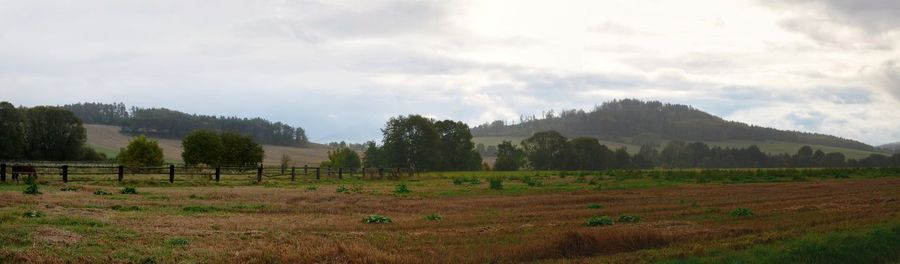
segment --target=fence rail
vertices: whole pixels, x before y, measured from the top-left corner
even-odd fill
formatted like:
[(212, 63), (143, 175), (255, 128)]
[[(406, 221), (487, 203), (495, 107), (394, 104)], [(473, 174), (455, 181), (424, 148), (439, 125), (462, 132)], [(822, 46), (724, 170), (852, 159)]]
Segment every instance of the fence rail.
[(57, 163), (52, 164), (44, 163), (0, 163), (0, 182), (6, 182), (8, 173), (12, 180), (17, 182), (20, 175), (39, 177), (49, 175), (59, 175), (63, 182), (70, 182), (69, 176), (88, 175), (115, 175), (120, 182), (124, 180), (126, 175), (130, 177), (141, 175), (167, 175), (169, 183), (174, 183), (176, 176), (206, 176), (218, 182), (225, 176), (245, 176), (254, 175), (256, 182), (262, 182), (264, 178), (290, 177), (290, 181), (295, 181), (298, 176), (307, 177), (314, 177), (317, 181), (324, 177), (342, 179), (346, 176), (367, 179), (397, 179), (404, 176), (413, 176), (418, 172), (408, 168), (371, 168), (359, 167), (355, 168), (329, 167), (322, 168), (305, 165), (301, 167), (263, 166), (220, 166), (216, 167), (202, 166), (173, 165), (145, 167), (132, 167), (110, 164), (93, 164), (89, 165), (79, 164), (73, 165)]

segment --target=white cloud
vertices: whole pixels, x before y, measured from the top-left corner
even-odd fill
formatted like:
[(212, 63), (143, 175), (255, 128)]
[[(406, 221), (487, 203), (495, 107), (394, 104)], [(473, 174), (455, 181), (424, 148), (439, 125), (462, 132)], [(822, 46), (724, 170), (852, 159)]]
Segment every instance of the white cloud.
[(435, 1), (380, 0), (374, 1), (268, 0), (180, 1), (122, 1), (0, 0), (0, 99), (26, 105), (61, 104), (82, 101), (122, 101), (130, 105), (167, 107), (198, 113), (265, 117), (305, 127), (313, 139), (361, 141), (379, 137), (379, 129), (388, 117), (412, 113), (462, 120), (474, 125), (496, 119), (513, 120), (549, 109), (588, 108), (611, 99), (632, 98), (690, 104), (730, 119), (781, 128), (830, 133), (875, 144), (899, 140), (900, 126), (893, 114), (899, 110), (900, 88), (894, 45), (900, 38), (897, 4), (891, 1), (762, 1), (750, 0), (728, 1), (473, 1), (469, 0)]

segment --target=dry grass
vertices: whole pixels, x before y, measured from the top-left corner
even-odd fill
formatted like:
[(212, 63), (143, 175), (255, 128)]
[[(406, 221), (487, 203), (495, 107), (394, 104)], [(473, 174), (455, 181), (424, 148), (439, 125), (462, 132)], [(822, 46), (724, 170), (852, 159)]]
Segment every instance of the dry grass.
[[(788, 183), (686, 185), (664, 188), (592, 191), (583, 190), (569, 191), (500, 193), (489, 190), (486, 182), (473, 186), (453, 186), (448, 179), (422, 179), (410, 182), (411, 195), (399, 196), (391, 194), (396, 181), (362, 182), (363, 193), (335, 193), (336, 186), (356, 184), (343, 182), (319, 182), (317, 190), (307, 190), (308, 182), (278, 187), (249, 186), (215, 187), (138, 187), (138, 195), (95, 196), (92, 191), (114, 187), (86, 185), (74, 192), (62, 192), (55, 188), (43, 188), (44, 196), (25, 196), (16, 188), (0, 186), (0, 232), (29, 234), (18, 247), (12, 238), (0, 237), (0, 259), (16, 262), (139, 262), (149, 255), (157, 263), (191, 262), (274, 263), (502, 263), (537, 261), (644, 262), (663, 258), (694, 255), (709, 247), (742, 248), (808, 233), (842, 229), (900, 219), (900, 178), (880, 178)], [(595, 227), (584, 227), (585, 219), (595, 215), (619, 216), (624, 214), (642, 216), (642, 223)], [(52, 233), (46, 227), (82, 236), (70, 244), (47, 242), (40, 238)], [(391, 224), (363, 224), (362, 218), (370, 214), (386, 215), (394, 220)], [(432, 194), (454, 188), (479, 190), (471, 195), (443, 196)], [(733, 218), (727, 213), (737, 207), (749, 207), (756, 215), (746, 218)], [(95, 226), (60, 223), (62, 217), (97, 221), (107, 225)], [(27, 219), (19, 216), (26, 210), (39, 210), (46, 214), (43, 219)], [(190, 241), (186, 246), (174, 247), (165, 242), (176, 237)], [(111, 209), (115, 205), (138, 206), (142, 210), (122, 212)], [(423, 216), (436, 212), (443, 216), (442, 221), (426, 221)], [(588, 209), (590, 203), (604, 204), (602, 209)], [(185, 207), (200, 207), (210, 209), (199, 213)], [(516, 189), (519, 183), (510, 181), (507, 189)]]

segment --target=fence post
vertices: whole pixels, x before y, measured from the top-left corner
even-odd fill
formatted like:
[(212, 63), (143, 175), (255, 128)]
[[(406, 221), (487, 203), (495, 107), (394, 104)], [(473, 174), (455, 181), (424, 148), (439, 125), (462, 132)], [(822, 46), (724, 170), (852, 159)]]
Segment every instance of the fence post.
[(320, 169), (318, 166), (316, 169), (316, 180), (319, 180), (320, 178)]
[(308, 175), (308, 165), (304, 165), (304, 174), (305, 176)]
[(175, 166), (172, 164), (170, 164), (169, 169), (169, 181), (170, 183), (174, 183), (175, 171)]
[(218, 182), (219, 182), (220, 178), (221, 170), (220, 172), (220, 168), (218, 165), (215, 169), (215, 181)]
[(296, 173), (296, 168), (292, 166), (291, 169), (291, 180), (292, 182), (295, 181)]
[(124, 167), (123, 165), (119, 165), (118, 168), (118, 180), (120, 183), (123, 179), (124, 175)]
[(327, 172), (327, 176), (329, 176), (329, 178), (332, 174), (332, 168), (329, 164)]
[(263, 168), (261, 165), (257, 168), (257, 182), (261, 182), (262, 178)]
[(4, 163), (2, 164), (0, 164), (0, 181), (5, 182), (6, 180), (6, 169), (7, 165)]
[(338, 172), (338, 179), (342, 179), (343, 168), (341, 167), (339, 167)]
[(63, 182), (66, 183), (68, 182), (68, 165), (62, 165), (61, 170), (62, 168), (62, 174)]

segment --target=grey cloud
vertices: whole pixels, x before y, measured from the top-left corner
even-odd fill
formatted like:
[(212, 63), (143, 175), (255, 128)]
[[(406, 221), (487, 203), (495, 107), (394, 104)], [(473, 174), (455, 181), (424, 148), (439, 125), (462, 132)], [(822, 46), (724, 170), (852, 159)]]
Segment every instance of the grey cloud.
[(885, 62), (878, 68), (877, 73), (880, 78), (881, 87), (894, 96), (896, 100), (900, 101), (900, 63), (896, 60), (890, 60)]
[(892, 49), (896, 41), (896, 34), (900, 34), (900, 1), (888, 0), (825, 0), (821, 1), (803, 0), (797, 1), (761, 0), (760, 1), (780, 10), (788, 12), (790, 17), (781, 22), (782, 26), (790, 30), (801, 33), (822, 44), (841, 47), (865, 47), (873, 49)]

